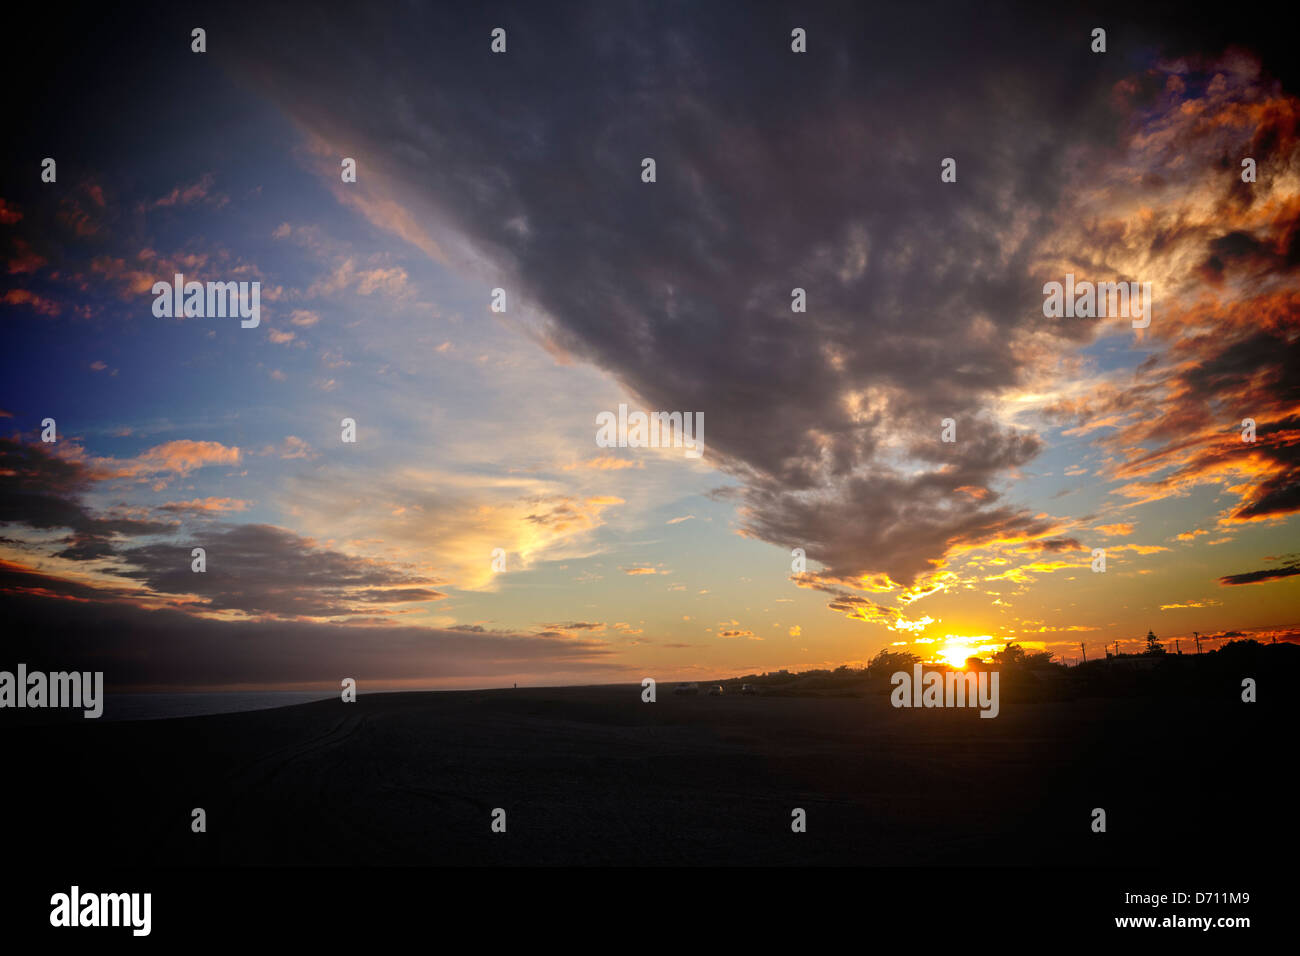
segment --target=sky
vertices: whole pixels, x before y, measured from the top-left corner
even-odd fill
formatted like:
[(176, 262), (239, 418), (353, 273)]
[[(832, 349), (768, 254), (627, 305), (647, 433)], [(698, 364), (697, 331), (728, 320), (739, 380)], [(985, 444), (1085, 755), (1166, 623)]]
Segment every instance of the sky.
[[(890, 12), (843, 4), (579, 4), (357, 6), (327, 17), (300, 7), (139, 7), (70, 32), (54, 7), (30, 28), (29, 60), (5, 65), (8, 88), (29, 90), (9, 110), (0, 184), (0, 602), (8, 622), (4, 666), (99, 669), (115, 689), (337, 688), (344, 676), (371, 690), (692, 679), (862, 664), (885, 648), (953, 662), (1016, 642), (1065, 662), (1143, 648), (1148, 630), (1185, 651), (1239, 637), (1300, 641), (1300, 454), (1300, 100), (1267, 29), (1239, 36), (1112, 12), (918, 4)], [(1152, 319), (1045, 317), (1043, 285), (1066, 278), (1153, 283)], [(703, 414), (705, 452), (597, 445), (597, 417), (619, 408)], [(156, 316), (152, 286), (179, 273), (192, 282), (259, 282), (261, 319)], [(1093, 27), (1107, 29), (1105, 53), (1091, 51)]]

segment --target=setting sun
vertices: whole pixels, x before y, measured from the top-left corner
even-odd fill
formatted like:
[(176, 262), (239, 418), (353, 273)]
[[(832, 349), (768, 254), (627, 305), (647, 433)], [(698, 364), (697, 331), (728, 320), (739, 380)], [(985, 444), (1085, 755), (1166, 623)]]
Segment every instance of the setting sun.
[(971, 648), (964, 646), (955, 647), (952, 646), (941, 649), (938, 655), (940, 659), (956, 668), (965, 668), (966, 659), (971, 655)]
[(1003, 641), (994, 639), (991, 635), (964, 635), (948, 634), (943, 637), (944, 646), (935, 652), (936, 659), (959, 669), (965, 668), (967, 660), (972, 657), (983, 658), (1001, 648)]

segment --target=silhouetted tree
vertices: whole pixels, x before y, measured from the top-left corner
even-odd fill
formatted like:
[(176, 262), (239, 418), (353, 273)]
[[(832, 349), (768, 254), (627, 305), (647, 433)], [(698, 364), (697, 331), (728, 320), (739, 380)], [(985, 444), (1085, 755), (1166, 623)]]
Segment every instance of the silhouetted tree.
[(871, 677), (888, 676), (901, 670), (909, 671), (915, 663), (920, 662), (920, 656), (907, 652), (896, 652), (883, 649), (868, 662), (867, 671)]
[(1014, 670), (1023, 670), (1040, 669), (1044, 667), (1053, 666), (1052, 653), (1047, 651), (1027, 652), (1019, 645), (1015, 643), (1008, 643), (1002, 650), (994, 653), (993, 658), (1000, 668)]
[(993, 658), (1001, 667), (1009, 668), (1022, 667), (1026, 662), (1026, 655), (1024, 651), (1018, 644), (1008, 643), (1002, 650), (994, 653)]
[(1163, 647), (1158, 641), (1153, 632), (1149, 630), (1146, 640), (1148, 648), (1147, 654), (1157, 655), (1166, 653)]

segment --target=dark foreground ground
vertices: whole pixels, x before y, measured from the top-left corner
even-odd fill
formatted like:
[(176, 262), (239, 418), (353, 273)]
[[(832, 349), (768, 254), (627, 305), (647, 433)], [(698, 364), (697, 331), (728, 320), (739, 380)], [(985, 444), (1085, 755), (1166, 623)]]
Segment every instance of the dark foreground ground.
[[(245, 864), (468, 864), (1229, 865), (1237, 867), (1288, 857), (1296, 845), (1290, 820), (1293, 717), (1282, 702), (1245, 704), (1230, 694), (1208, 699), (1096, 699), (1004, 704), (998, 719), (979, 719), (975, 710), (893, 710), (886, 698), (677, 697), (661, 686), (658, 703), (641, 703), (639, 686), (599, 687), (378, 695), (245, 714), (127, 723), (85, 721), (41, 728), (1, 726), (8, 858), (77, 860), (95, 866)], [(207, 809), (208, 833), (191, 833), (191, 809)], [(791, 809), (807, 810), (807, 833), (791, 833)], [(1089, 829), (1094, 807), (1107, 810), (1107, 833)], [(507, 810), (507, 833), (490, 832), (495, 807)]]

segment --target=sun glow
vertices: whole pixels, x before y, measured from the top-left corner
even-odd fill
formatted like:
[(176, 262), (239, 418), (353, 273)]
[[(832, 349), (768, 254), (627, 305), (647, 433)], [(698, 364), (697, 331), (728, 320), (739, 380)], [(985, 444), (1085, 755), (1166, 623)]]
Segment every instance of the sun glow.
[(999, 648), (990, 635), (972, 636), (965, 636), (949, 634), (943, 638), (944, 646), (935, 651), (935, 658), (955, 668), (963, 669), (969, 657), (983, 657)]
[(964, 646), (951, 646), (942, 648), (938, 653), (939, 659), (956, 668), (965, 668), (966, 659), (971, 655), (971, 648)]

